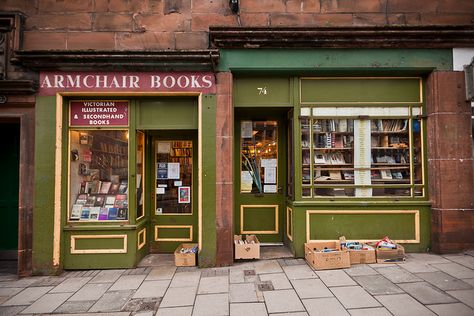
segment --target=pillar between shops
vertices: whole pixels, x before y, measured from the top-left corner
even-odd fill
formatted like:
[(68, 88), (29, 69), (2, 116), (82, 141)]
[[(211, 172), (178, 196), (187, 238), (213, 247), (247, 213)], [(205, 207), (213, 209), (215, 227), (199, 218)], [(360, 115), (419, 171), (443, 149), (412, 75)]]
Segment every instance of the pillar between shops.
[(217, 98), (216, 121), (216, 231), (216, 237), (217, 241), (216, 250), (216, 266), (225, 266), (233, 264), (233, 165), (233, 117), (232, 94), (232, 73), (228, 72), (221, 72), (217, 74)]
[(474, 248), (474, 164), (472, 155), (471, 124), (471, 104), (465, 100), (465, 93), (464, 72), (441, 71), (432, 73), (427, 80), (427, 104), (428, 154), (429, 189), (430, 200), (432, 204), (431, 229), (431, 240), (432, 250), (437, 253), (452, 253)]

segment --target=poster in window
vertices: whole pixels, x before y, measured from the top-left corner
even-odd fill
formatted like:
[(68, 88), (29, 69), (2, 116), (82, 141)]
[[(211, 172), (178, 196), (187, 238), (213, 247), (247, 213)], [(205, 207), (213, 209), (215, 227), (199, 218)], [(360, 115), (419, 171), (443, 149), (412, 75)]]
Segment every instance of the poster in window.
[(178, 179), (179, 181), (180, 175), (180, 163), (168, 163), (168, 179)]
[(252, 121), (242, 121), (241, 124), (241, 134), (242, 138), (252, 138), (253, 134), (253, 126)]
[(157, 179), (167, 179), (168, 175), (168, 164), (166, 163), (158, 163), (157, 170)]
[(178, 203), (190, 203), (190, 187), (188, 186), (178, 187)]

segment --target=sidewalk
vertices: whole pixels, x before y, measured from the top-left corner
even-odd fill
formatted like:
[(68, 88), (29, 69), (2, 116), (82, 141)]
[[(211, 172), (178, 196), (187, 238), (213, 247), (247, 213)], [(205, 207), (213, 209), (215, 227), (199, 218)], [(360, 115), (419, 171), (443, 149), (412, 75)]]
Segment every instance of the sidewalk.
[(406, 263), (396, 264), (378, 264), (358, 265), (341, 270), (314, 271), (301, 259), (261, 260), (236, 264), (232, 267), (203, 269), (193, 268), (175, 268), (172, 255), (149, 256), (143, 263), (148, 266), (125, 270), (106, 270), (68, 271), (57, 277), (32, 277), (15, 280), (7, 276), (0, 276), (0, 315), (32, 314), (129, 315), (156, 315), (160, 316), (201, 315), (205, 316), (220, 315), (239, 315), (248, 316), (271, 315), (365, 315), (427, 315), (474, 316), (474, 251), (455, 255), (408, 254)]

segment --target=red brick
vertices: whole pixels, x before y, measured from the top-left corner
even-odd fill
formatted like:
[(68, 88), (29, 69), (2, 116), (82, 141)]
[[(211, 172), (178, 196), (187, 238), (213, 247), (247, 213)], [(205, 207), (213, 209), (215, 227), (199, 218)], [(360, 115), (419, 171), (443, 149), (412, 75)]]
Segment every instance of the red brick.
[(290, 0), (286, 1), (286, 12), (293, 13), (319, 13), (320, 11), (320, 4), (319, 0)]
[(363, 25), (365, 26), (370, 25), (368, 26), (374, 25), (379, 26), (388, 24), (387, 18), (384, 14), (358, 13), (353, 15), (353, 24), (359, 26)]
[(356, 0), (321, 0), (321, 13), (351, 13), (356, 12), (355, 8), (355, 4)]
[(218, 170), (216, 172), (216, 181), (227, 183), (232, 183), (232, 174), (233, 166), (231, 163), (232, 159), (231, 159), (233, 151), (233, 142), (231, 136), (216, 136), (216, 156), (219, 166)]
[(150, 15), (137, 15), (135, 19), (138, 25), (142, 26), (146, 31), (159, 32), (170, 32), (175, 31), (179, 32), (190, 31), (190, 21), (188, 15), (173, 13), (175, 14), (161, 15), (156, 14)]
[(93, 25), (95, 31), (132, 31), (132, 14), (113, 14), (107, 13), (105, 14), (96, 14)]
[(163, 11), (164, 15), (173, 13), (186, 14), (190, 14), (191, 12), (191, 0), (163, 0)]
[(470, 104), (465, 101), (465, 89), (464, 76), (462, 72), (448, 71), (439, 71), (437, 72), (433, 72), (429, 77), (426, 85), (427, 111), (428, 115), (439, 113), (469, 114), (471, 110)]
[(43, 15), (35, 15), (26, 19), (25, 26), (26, 30), (58, 30), (56, 31), (65, 30), (91, 30), (92, 26), (91, 15), (87, 13), (80, 13), (76, 14), (71, 14), (63, 15), (65, 14)]
[(93, 0), (38, 0), (38, 6), (39, 12), (49, 13), (54, 12), (61, 12), (63, 13), (68, 12), (72, 13), (73, 12), (91, 12), (93, 9)]
[(28, 4), (29, 2), (25, 0), (3, 0), (0, 4), (0, 11), (18, 11), (25, 12), (27, 8), (27, 7), (31, 7), (31, 3), (29, 6)]
[(363, 1), (355, 1), (355, 12), (358, 13), (366, 12), (370, 13), (374, 13), (378, 12), (381, 13), (385, 13), (388, 0), (365, 0)]
[(218, 72), (216, 77), (217, 85), (217, 94), (226, 95), (232, 95), (233, 80), (232, 73), (230, 72)]
[(438, 0), (438, 5), (437, 12), (440, 13), (463, 13), (474, 12), (474, 1), (470, 0)]
[(345, 26), (352, 25), (352, 14), (272, 14), (270, 18), (271, 26)]
[(231, 11), (229, 5), (229, 1), (223, 0), (193, 0), (192, 3), (192, 12), (195, 13), (214, 13), (227, 14), (227, 15), (231, 14)]
[(95, 0), (95, 7), (94, 12), (108, 12), (109, 10), (109, 0)]
[(474, 234), (472, 234), (472, 229), (474, 226), (474, 209), (454, 210), (433, 208), (432, 211), (432, 217), (431, 242), (432, 250), (437, 253), (458, 253), (465, 250), (474, 248)]
[(391, 25), (406, 25), (407, 23), (407, 19), (405, 14), (400, 14), (390, 14), (387, 16), (388, 24)]
[(436, 12), (438, 4), (438, 1), (425, 1), (403, 0), (389, 0), (387, 4), (387, 13), (398, 13), (419, 12)]
[(147, 1), (139, 0), (113, 0), (109, 2), (108, 9), (109, 12), (143, 12), (147, 10)]
[(422, 23), (421, 20), (421, 14), (419, 13), (406, 13), (404, 14), (406, 19), (407, 25), (419, 25)]
[(227, 15), (227, 16), (216, 14), (193, 14), (192, 16), (191, 27), (192, 31), (208, 31), (209, 26), (237, 26), (237, 17), (234, 15)]
[(148, 6), (147, 13), (158, 13), (163, 14), (163, 7), (164, 9), (163, 1), (161, 0), (148, 0)]
[(429, 116), (427, 120), (428, 130), (428, 139), (429, 157), (436, 159), (468, 159), (472, 158), (472, 149), (470, 137), (471, 125), (471, 116), (469, 112), (464, 114), (434, 114)]
[(208, 44), (208, 34), (205, 32), (189, 32), (181, 33), (177, 32), (179, 33), (175, 33), (176, 45), (176, 49), (207, 49), (209, 45)]
[(36, 32), (24, 32), (24, 45), (23, 49), (28, 50), (61, 50), (66, 49), (66, 32), (40, 32), (34, 31)]
[[(228, 137), (232, 136), (233, 127), (232, 120), (232, 96), (228, 94), (223, 95), (219, 94), (217, 96), (216, 123), (216, 136), (224, 136)], [(232, 181), (227, 179), (226, 181)]]
[(171, 32), (148, 32), (144, 33), (117, 33), (117, 39), (116, 48), (120, 50), (169, 50), (175, 49), (175, 43), (174, 34)]
[(67, 39), (67, 49), (72, 50), (88, 50), (92, 49), (101, 50), (111, 50), (115, 48), (115, 33), (111, 32), (69, 32)]
[(286, 9), (284, 0), (257, 0), (259, 1), (251, 0), (240, 0), (240, 11), (248, 13), (262, 13), (281, 12), (285, 12)]
[[(233, 255), (233, 184), (216, 183), (216, 188), (216, 260), (216, 266), (223, 266), (232, 265), (234, 260)], [(220, 168), (218, 164), (216, 168)]]
[(474, 12), (466, 14), (440, 14), (432, 13), (434, 14), (429, 13), (421, 14), (421, 20), (423, 24), (430, 25), (451, 25), (456, 24), (463, 25), (461, 24), (468, 25), (474, 23)]
[(269, 26), (269, 14), (263, 13), (241, 13), (240, 16), (242, 25), (247, 26), (252, 25), (250, 26), (255, 26), (259, 27), (262, 26)]

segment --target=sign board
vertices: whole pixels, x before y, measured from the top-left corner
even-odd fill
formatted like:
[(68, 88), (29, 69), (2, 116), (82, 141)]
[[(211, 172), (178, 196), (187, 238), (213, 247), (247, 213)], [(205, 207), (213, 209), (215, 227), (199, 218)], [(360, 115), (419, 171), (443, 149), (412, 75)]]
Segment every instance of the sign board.
[(129, 101), (104, 100), (89, 100), (85, 101), (70, 101), (70, 127), (99, 126), (128, 126), (129, 110)]
[(52, 96), (59, 92), (201, 92), (207, 94), (212, 94), (216, 92), (215, 78), (213, 72), (168, 72), (164, 73), (158, 72), (41, 72), (39, 83), (40, 85), (38, 94), (44, 96)]

